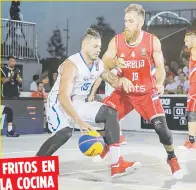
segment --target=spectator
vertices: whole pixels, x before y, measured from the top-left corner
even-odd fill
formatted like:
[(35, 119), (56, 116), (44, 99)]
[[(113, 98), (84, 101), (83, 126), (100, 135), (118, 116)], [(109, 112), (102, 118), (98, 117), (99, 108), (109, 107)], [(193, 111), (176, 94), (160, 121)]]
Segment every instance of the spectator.
[(31, 92), (36, 91), (37, 91), (37, 83), (39, 79), (39, 75), (33, 75), (33, 81), (30, 85), (30, 90)]
[(44, 98), (45, 102), (46, 101), (47, 95), (45, 92), (44, 85), (42, 81), (38, 81), (37, 84), (37, 91), (33, 91), (31, 95), (32, 97), (37, 98)]
[(45, 92), (48, 92), (46, 93), (50, 92), (51, 88), (49, 83), (49, 79), (48, 75), (44, 75), (43, 77), (42, 75), (42, 81), (44, 85)]
[(184, 69), (180, 68), (177, 70), (177, 76), (175, 76), (174, 80), (177, 81), (179, 80), (179, 76), (181, 72), (182, 74), (183, 70)]
[(16, 68), (15, 69), (16, 61), (14, 56), (9, 56), (8, 59), (8, 65), (3, 67), (1, 70), (2, 82), (2, 96), (5, 97), (19, 97), (19, 88), (22, 84), (22, 79), (20, 75), (20, 70)]
[(176, 81), (176, 84), (182, 86), (185, 93), (188, 93), (189, 84), (187, 80), (186, 81), (186, 77), (184, 73), (185, 72), (181, 72), (179, 75), (179, 80)]
[(169, 65), (168, 67), (167, 65), (165, 66), (166, 78), (171, 75), (174, 76), (174, 73), (170, 71)]
[(51, 85), (50, 84), (51, 88), (52, 88), (57, 79), (58, 75), (58, 73), (57, 72), (53, 72), (52, 74), (52, 78), (50, 83)]
[(176, 94), (185, 94), (185, 92), (183, 88), (183, 86), (179, 85), (178, 84)]
[(168, 83), (165, 88), (166, 92), (169, 94), (175, 94), (177, 90), (177, 85), (174, 81), (174, 77), (172, 75), (168, 76), (168, 80), (167, 78)]
[[(14, 131), (13, 126), (13, 112), (12, 108), (5, 106), (1, 105), (1, 106), (0, 110), (2, 114), (1, 113), (1, 118), (4, 114), (7, 115), (7, 121), (8, 127), (6, 135), (8, 137), (19, 137), (20, 135)], [(2, 122), (2, 117), (1, 120)]]
[(188, 78), (188, 74), (189, 68), (188, 69), (189, 63), (189, 59), (186, 59), (184, 56), (182, 59), (183, 67), (184, 65), (183, 71)]
[(170, 66), (173, 71), (176, 72), (179, 68), (179, 64), (175, 61), (171, 61), (171, 62)]

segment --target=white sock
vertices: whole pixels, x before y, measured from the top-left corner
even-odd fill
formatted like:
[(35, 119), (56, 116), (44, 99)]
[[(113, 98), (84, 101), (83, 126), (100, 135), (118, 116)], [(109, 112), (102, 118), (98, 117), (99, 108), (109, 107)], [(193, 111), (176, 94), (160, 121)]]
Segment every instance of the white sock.
[(12, 125), (10, 126), (8, 126), (8, 132), (9, 132), (13, 129)]
[(109, 150), (110, 150), (111, 162), (112, 165), (115, 164), (119, 161), (120, 155), (120, 145), (118, 144), (113, 144), (115, 145), (110, 145)]
[(122, 136), (122, 129), (120, 129), (120, 136)]

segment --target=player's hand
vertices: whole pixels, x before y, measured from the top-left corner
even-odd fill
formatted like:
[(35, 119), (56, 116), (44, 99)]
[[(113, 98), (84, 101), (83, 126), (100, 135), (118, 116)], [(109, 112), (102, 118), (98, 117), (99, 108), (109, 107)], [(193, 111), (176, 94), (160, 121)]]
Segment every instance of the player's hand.
[(133, 83), (131, 81), (124, 77), (120, 78), (120, 85), (118, 86), (122, 86), (125, 92), (128, 93), (132, 91), (134, 87)]
[(116, 66), (118, 71), (121, 72), (122, 72), (121, 68), (126, 68), (126, 64), (124, 58), (118, 58), (116, 62)]
[(89, 95), (87, 99), (88, 102), (91, 102), (95, 100), (95, 96), (93, 95)]
[(164, 92), (164, 85), (156, 84), (156, 87), (158, 91), (158, 94), (162, 95)]
[(86, 131), (93, 131), (93, 127), (86, 122), (80, 119), (77, 119), (75, 122), (81, 129), (82, 132), (83, 130)]

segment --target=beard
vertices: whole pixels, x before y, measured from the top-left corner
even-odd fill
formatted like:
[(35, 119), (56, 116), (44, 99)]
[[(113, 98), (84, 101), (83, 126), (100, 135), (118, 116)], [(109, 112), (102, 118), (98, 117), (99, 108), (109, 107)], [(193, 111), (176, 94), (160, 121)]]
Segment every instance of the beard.
[(124, 34), (125, 32), (125, 39), (128, 44), (131, 44), (136, 42), (140, 34), (140, 30), (136, 29), (137, 30), (132, 31), (125, 29)]

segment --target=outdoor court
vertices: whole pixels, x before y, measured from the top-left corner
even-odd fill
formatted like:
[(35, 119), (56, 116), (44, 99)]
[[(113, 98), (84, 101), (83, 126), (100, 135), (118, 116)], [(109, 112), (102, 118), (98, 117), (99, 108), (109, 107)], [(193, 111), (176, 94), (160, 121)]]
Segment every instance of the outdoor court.
[[(178, 181), (174, 179), (171, 174), (170, 169), (166, 162), (167, 157), (164, 149), (159, 142), (158, 137), (155, 133), (147, 132), (133, 132), (125, 132), (125, 137), (128, 144), (122, 146), (121, 152), (125, 159), (134, 161), (135, 160), (140, 161), (142, 165), (141, 169), (135, 173), (116, 179), (110, 179), (109, 163), (109, 159), (99, 164), (94, 164), (90, 158), (86, 157), (79, 151), (77, 143), (80, 134), (79, 132), (75, 132), (70, 140), (60, 149), (54, 154), (59, 156), (60, 166), (59, 186), (59, 190), (129, 190), (166, 190), (170, 189), (181, 190), (196, 190), (196, 150), (191, 150), (181, 149), (180, 147), (184, 142), (188, 135), (174, 134), (173, 133), (174, 139), (175, 150), (185, 175), (183, 179)], [(3, 146), (3, 157), (19, 157), (34, 156), (37, 151), (42, 144), (50, 135), (48, 133), (43, 135), (28, 135), (17, 138), (10, 138), (4, 137), (2, 138)]]

